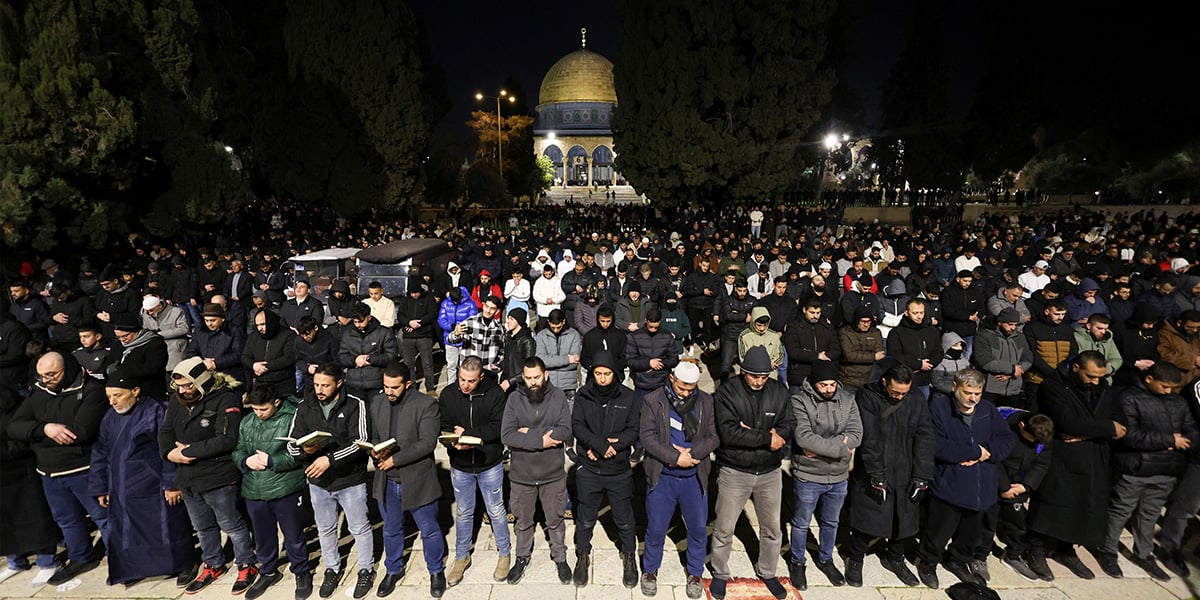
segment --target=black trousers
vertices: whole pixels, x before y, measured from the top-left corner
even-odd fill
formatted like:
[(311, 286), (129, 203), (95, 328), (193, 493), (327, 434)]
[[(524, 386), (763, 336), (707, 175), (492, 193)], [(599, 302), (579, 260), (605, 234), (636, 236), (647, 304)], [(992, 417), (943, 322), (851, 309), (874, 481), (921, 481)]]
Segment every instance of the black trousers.
[(695, 342), (701, 344), (708, 344), (716, 339), (716, 327), (712, 320), (712, 309), (700, 309), (688, 307), (686, 311), (692, 327), (692, 337)]
[(928, 514), (923, 529), (918, 551), (918, 555), (922, 563), (935, 564), (941, 562), (943, 555), (947, 550), (946, 546), (953, 539), (948, 551), (950, 558), (963, 562), (972, 561), (975, 550), (979, 545), (983, 527), (983, 511), (968, 510), (945, 502), (931, 495), (928, 501)]
[[(632, 469), (627, 469), (618, 474), (608, 475), (598, 474), (582, 466), (577, 468), (575, 480), (576, 490), (574, 515), (575, 519), (574, 543), (578, 552), (585, 553), (590, 552), (592, 548), (591, 541), (600, 509), (603, 505), (603, 497), (607, 493), (613, 517), (618, 529), (620, 540), (620, 551), (624, 553), (637, 553), (636, 533), (632, 500), (634, 484)], [(580, 456), (580, 462), (588, 461), (587, 456)]]
[(994, 538), (998, 539), (1005, 549), (1005, 556), (1014, 559), (1020, 559), (1027, 548), (1026, 535), (1027, 531), (1026, 522), (1028, 511), (1024, 503), (1018, 503), (1001, 501), (984, 512), (982, 534), (973, 556), (977, 559), (985, 559), (990, 554)]
[[(842, 555), (848, 560), (854, 560), (863, 561), (870, 545), (876, 538), (871, 535), (852, 528), (847, 543), (843, 546)], [(904, 547), (909, 537), (899, 539), (881, 539), (881, 555), (894, 560), (903, 560)]]

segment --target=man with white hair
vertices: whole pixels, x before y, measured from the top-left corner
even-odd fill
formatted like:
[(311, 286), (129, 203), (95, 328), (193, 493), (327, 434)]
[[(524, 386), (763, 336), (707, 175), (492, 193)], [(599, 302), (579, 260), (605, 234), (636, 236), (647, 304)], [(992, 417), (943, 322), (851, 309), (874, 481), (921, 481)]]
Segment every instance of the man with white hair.
[(143, 330), (155, 332), (165, 341), (168, 357), (165, 370), (168, 374), (184, 357), (189, 340), (190, 329), (183, 309), (166, 303), (156, 294), (144, 296), (141, 317)]

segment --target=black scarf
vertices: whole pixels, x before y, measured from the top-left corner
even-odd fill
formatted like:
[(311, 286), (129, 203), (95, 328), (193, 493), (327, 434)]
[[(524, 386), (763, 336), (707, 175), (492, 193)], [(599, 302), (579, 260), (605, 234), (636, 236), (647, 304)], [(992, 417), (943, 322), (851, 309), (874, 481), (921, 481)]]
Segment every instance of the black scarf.
[(690, 442), (698, 435), (699, 420), (693, 413), (693, 409), (698, 398), (699, 394), (696, 390), (687, 397), (680, 397), (671, 385), (667, 385), (665, 388), (667, 392), (667, 397), (673, 407), (683, 420), (685, 439)]

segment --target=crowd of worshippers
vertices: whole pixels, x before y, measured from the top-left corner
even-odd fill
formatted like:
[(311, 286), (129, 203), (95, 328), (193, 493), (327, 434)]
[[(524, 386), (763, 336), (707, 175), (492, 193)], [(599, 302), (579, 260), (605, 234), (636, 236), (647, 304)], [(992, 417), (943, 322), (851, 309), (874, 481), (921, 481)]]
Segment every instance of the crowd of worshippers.
[[(1120, 537), (1127, 527), (1134, 536), (1130, 562), (1159, 580), (1188, 575), (1184, 528), (1199, 509), (1200, 280), (1195, 237), (1186, 220), (1119, 220), (1082, 216), (1034, 229), (1003, 216), (965, 225), (953, 237), (888, 228), (795, 230), (773, 244), (748, 214), (750, 234), (635, 236), (593, 233), (569, 244), (539, 244), (526, 235), (486, 237), (457, 251), (444, 272), (414, 267), (404, 296), (389, 298), (377, 282), (336, 280), (323, 301), (274, 254), (195, 252), (196, 265), (161, 245), (152, 256), (96, 271), (84, 263), (77, 278), (48, 258), (39, 274), (11, 280), (0, 317), (2, 447), (0, 549), (7, 561), (0, 582), (37, 567), (32, 584), (62, 585), (107, 561), (110, 586), (168, 575), (191, 595), (235, 570), (233, 592), (255, 599), (284, 578), (279, 534), (299, 599), (310, 597), (320, 567), (319, 597), (330, 598), (350, 576), (353, 597), (388, 596), (405, 580), (405, 518), (418, 527), (433, 598), (463, 581), (473, 562), (477, 498), (495, 539), (494, 581), (518, 584), (532, 568), (539, 504), (559, 581), (586, 587), (592, 574), (592, 532), (605, 506), (614, 522), (624, 585), (654, 596), (668, 529), (678, 513), (686, 532), (686, 594), (700, 599), (707, 562), (711, 597), (725, 598), (729, 567), (735, 525), (752, 500), (759, 537), (754, 574), (778, 598), (808, 585), (808, 561), (833, 586), (861, 586), (868, 552), (905, 585), (939, 587), (938, 566), (958, 580), (985, 587), (991, 561), (1031, 580), (1053, 581), (1052, 560), (1080, 579), (1095, 577), (1075, 548), (1087, 549), (1107, 576), (1120, 578)], [(453, 558), (438, 520), (443, 499), (453, 496)], [(339, 511), (354, 542), (358, 563), (344, 565)], [(316, 524), (321, 567), (310, 563), (305, 530)], [(375, 565), (374, 520), (382, 519), (383, 565)], [(444, 490), (435, 451), (448, 452), (450, 490)], [(574, 565), (566, 549), (565, 518), (574, 519)], [(712, 394), (700, 389), (703, 370), (713, 379)], [(785, 472), (794, 494), (784, 499)]]

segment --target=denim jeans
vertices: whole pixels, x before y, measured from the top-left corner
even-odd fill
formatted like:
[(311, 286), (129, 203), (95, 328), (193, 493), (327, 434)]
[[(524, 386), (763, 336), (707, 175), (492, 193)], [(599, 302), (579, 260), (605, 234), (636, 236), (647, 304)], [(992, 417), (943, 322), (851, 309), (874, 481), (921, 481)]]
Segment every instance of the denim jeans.
[[(405, 530), (404, 526), (405, 512), (402, 507), (402, 484), (388, 479), (385, 484), (385, 500), (378, 503), (383, 520), (382, 532), (386, 555), (384, 565), (388, 574), (399, 574), (404, 572), (404, 564)], [(438, 520), (438, 501), (435, 500), (409, 511), (420, 532), (423, 545), (423, 552), (428, 571), (432, 574), (443, 572), (443, 557), (445, 553), (445, 541)]]
[(234, 552), (235, 562), (239, 565), (255, 565), (256, 557), (251, 541), (250, 531), (237, 506), (237, 502), (240, 495), (239, 485), (234, 484), (202, 492), (183, 490), (183, 498), (193, 529), (197, 532), (201, 549), (202, 559), (209, 567), (223, 567), (226, 563), (222, 548), (221, 531), (225, 532), (231, 540)]
[(794, 490), (796, 501), (792, 518), (790, 540), (791, 562), (806, 565), (806, 550), (807, 536), (813, 516), (816, 514), (819, 527), (819, 545), (818, 560), (823, 563), (832, 559), (838, 529), (840, 513), (848, 492), (848, 483), (844, 480), (838, 483), (824, 484), (793, 478)]
[(340, 572), (340, 557), (338, 545), (339, 533), (338, 507), (340, 505), (346, 517), (348, 528), (354, 538), (358, 559), (358, 570), (366, 569), (371, 570), (374, 565), (374, 552), (372, 528), (368, 517), (367, 494), (366, 482), (336, 491), (330, 491), (313, 484), (309, 485), (310, 493), (324, 565), (329, 569)]
[(511, 544), (503, 496), (504, 466), (502, 462), (487, 470), (477, 473), (472, 473), (451, 468), (451, 480), (456, 504), (455, 521), (456, 538), (455, 543), (455, 559), (466, 559), (471, 551), (477, 488), (482, 495), (485, 509), (490, 519), (493, 534), (499, 556), (509, 556)]
[(71, 561), (81, 563), (88, 562), (93, 556), (93, 547), (87, 520), (89, 515), (101, 533), (102, 539), (107, 536), (108, 512), (107, 508), (100, 506), (96, 498), (88, 493), (88, 472), (56, 477), (42, 477), (41, 480), (46, 499), (54, 520), (62, 531), (64, 543)]
[[(56, 548), (49, 548), (41, 550), (36, 553), (36, 563), (39, 568), (44, 569), (54, 568), (57, 564), (55, 557)], [(7, 565), (10, 569), (22, 571), (32, 567), (27, 555), (14, 555), (6, 556)]]

